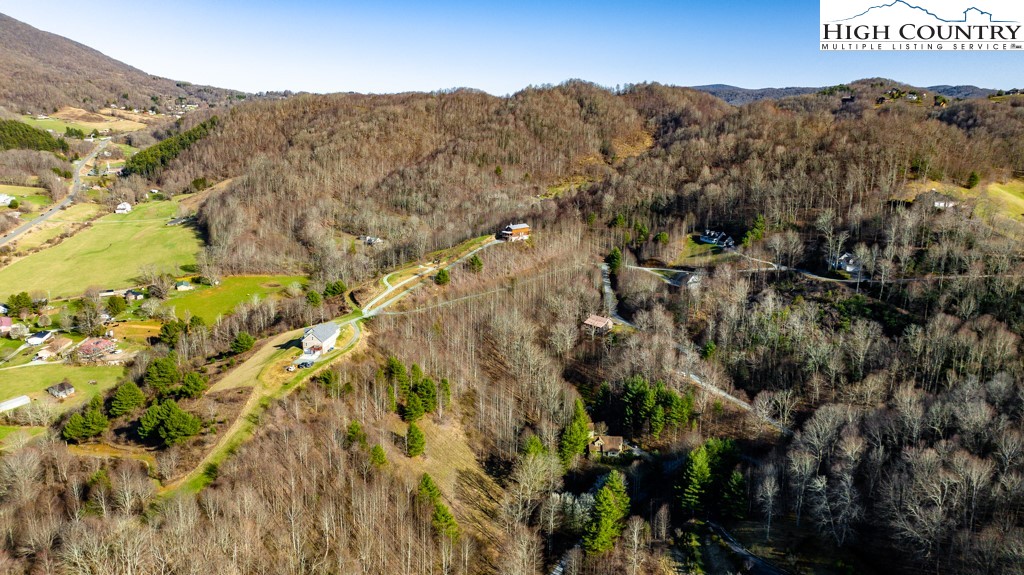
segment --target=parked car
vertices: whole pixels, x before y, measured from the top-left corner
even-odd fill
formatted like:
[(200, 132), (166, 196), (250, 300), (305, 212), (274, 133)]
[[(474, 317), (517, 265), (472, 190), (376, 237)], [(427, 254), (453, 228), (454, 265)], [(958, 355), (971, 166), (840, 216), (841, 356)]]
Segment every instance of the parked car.
[(293, 372), (296, 370), (296, 366), (294, 365), (289, 365), (285, 368), (287, 372)]
[(298, 367), (302, 369), (310, 368), (314, 365), (312, 361), (305, 361), (303, 362), (298, 364)]

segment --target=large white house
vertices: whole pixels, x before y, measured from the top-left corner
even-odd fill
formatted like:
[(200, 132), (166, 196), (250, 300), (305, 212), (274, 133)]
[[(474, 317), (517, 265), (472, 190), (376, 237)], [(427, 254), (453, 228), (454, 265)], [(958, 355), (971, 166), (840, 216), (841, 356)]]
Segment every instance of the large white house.
[(118, 214), (127, 214), (132, 211), (132, 207), (130, 203), (126, 202), (121, 202), (116, 206), (115, 213)]
[(0, 194), (0, 207), (8, 207), (12, 201), (14, 201), (15, 197), (11, 195), (5, 194)]
[(311, 327), (306, 329), (302, 340), (303, 354), (307, 356), (315, 357), (328, 352), (334, 349), (340, 332), (339, 326), (333, 322), (328, 322)]

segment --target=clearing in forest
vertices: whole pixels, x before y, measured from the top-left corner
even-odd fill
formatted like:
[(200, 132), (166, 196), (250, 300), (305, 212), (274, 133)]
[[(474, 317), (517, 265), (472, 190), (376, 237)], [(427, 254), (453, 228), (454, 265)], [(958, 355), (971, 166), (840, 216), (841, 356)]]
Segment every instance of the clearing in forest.
[(79, 295), (92, 286), (109, 289), (137, 286), (140, 269), (146, 265), (176, 275), (181, 274), (181, 266), (194, 264), (201, 241), (196, 231), (187, 226), (166, 226), (167, 221), (177, 214), (178, 204), (175, 200), (139, 204), (130, 214), (110, 214), (99, 219), (89, 228), (55, 246), (44, 249), (21, 259), (0, 270), (0, 300), (20, 291), (48, 293), (50, 298)]
[[(76, 367), (60, 364), (48, 364), (46, 365), (31, 365), (0, 369), (0, 401), (26, 394), (34, 400), (47, 402), (59, 407), (58, 411), (67, 411), (85, 403), (92, 397), (114, 386), (125, 370), (121, 366), (98, 366)], [(76, 389), (75, 395), (61, 401), (56, 400), (46, 392), (46, 388), (61, 382), (67, 378)]]
[(175, 295), (168, 301), (168, 305), (173, 306), (178, 317), (184, 318), (186, 313), (200, 317), (208, 324), (212, 324), (217, 317), (229, 313), (239, 304), (250, 300), (254, 297), (262, 299), (281, 293), (292, 283), (305, 283), (307, 277), (296, 275), (291, 276), (283, 275), (260, 275), (256, 276), (233, 276), (223, 278), (218, 286), (202, 287), (179, 296)]

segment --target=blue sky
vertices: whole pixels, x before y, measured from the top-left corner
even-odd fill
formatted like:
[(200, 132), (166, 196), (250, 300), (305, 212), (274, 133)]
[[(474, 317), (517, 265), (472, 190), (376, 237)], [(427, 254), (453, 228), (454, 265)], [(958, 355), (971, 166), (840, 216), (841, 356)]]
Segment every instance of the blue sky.
[(610, 86), (648, 81), (679, 85), (730, 84), (746, 87), (821, 86), (875, 76), (889, 77), (915, 85), (970, 84), (998, 88), (1020, 83), (1024, 52), (984, 53), (819, 53), (817, 41), (819, 4), (815, 1), (686, 0), (570, 2), (559, 0), (494, 3), (444, 0), (430, 2), (311, 0), (195, 0), (86, 3), (63, 0), (0, 0), (0, 11), (34, 26), (75, 40), (148, 72), (175, 79), (248, 91), (279, 90), (385, 92), (471, 87), (503, 95), (524, 87), (579, 78)]

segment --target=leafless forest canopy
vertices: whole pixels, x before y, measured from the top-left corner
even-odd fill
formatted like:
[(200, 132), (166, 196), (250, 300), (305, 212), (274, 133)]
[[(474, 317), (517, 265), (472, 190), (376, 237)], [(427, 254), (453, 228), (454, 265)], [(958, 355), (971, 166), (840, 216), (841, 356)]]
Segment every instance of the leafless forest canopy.
[[(877, 571), (1009, 574), (1024, 570), (1024, 365), (1020, 356), (1024, 322), (1020, 244), (1013, 221), (901, 199), (912, 182), (1005, 181), (1024, 171), (1024, 106), (979, 99), (940, 106), (873, 105), (879, 79), (853, 84), (854, 103), (832, 95), (810, 95), (734, 108), (704, 93), (652, 84), (612, 91), (577, 81), (500, 98), (468, 90), (429, 94), (300, 96), (235, 106), (214, 129), (155, 177), (163, 190), (184, 192), (196, 178), (232, 182), (210, 193), (199, 214), (208, 245), (200, 263), (220, 274), (294, 271), (356, 287), (387, 269), (521, 219), (535, 227), (532, 241), (482, 251), (482, 270), (456, 265), (449, 285), (418, 291), (403, 308), (367, 323), (368, 342), (333, 371), (263, 412), (254, 437), (211, 474), (216, 480), (200, 494), (153, 502), (153, 484), (139, 463), (75, 457), (60, 440), (37, 441), (0, 457), (1, 571), (16, 573), (433, 573), (534, 575), (568, 554), (566, 574), (670, 573), (670, 541), (686, 556), (690, 518), (734, 521), (741, 516), (812, 528), (824, 550), (857, 555)], [(742, 238), (761, 216), (765, 227), (743, 252), (795, 268), (822, 271), (824, 258), (854, 251), (871, 279), (838, 284), (792, 271), (751, 271), (749, 262), (735, 258), (714, 266), (696, 289), (672, 287), (630, 263), (673, 261), (688, 234), (711, 226)], [(317, 318), (313, 305), (298, 297), (278, 306), (251, 306), (178, 342), (179, 360), (197, 367), (244, 328), (259, 333)], [(631, 464), (604, 465), (565, 455), (580, 399), (593, 420), (648, 452)], [(410, 396), (393, 370), (396, 361), (409, 368), (413, 386), (444, 383), (450, 395), (420, 420), (428, 438), (425, 458), (409, 458), (406, 433)], [(611, 282), (634, 329), (600, 338), (578, 328), (589, 314), (602, 313), (600, 261), (615, 247), (624, 254)], [(629, 498), (610, 549), (594, 551), (613, 469), (623, 474)], [(699, 458), (718, 448), (713, 437), (730, 438), (738, 454), (712, 461), (707, 492), (698, 492)], [(21, 154), (2, 157), (0, 178), (50, 169), (45, 158)], [(688, 373), (753, 404), (743, 413), (692, 386)], [(669, 427), (654, 414), (675, 401), (693, 401), (682, 424)], [(369, 251), (346, 240), (359, 234), (384, 237), (384, 247)], [(421, 476), (430, 469), (441, 495), (429, 498)], [(157, 455), (159, 467), (179, 456), (173, 447)], [(148, 358), (128, 371), (141, 384)], [(437, 502), (459, 523), (454, 537)], [(792, 434), (763, 425), (767, 418)]]

